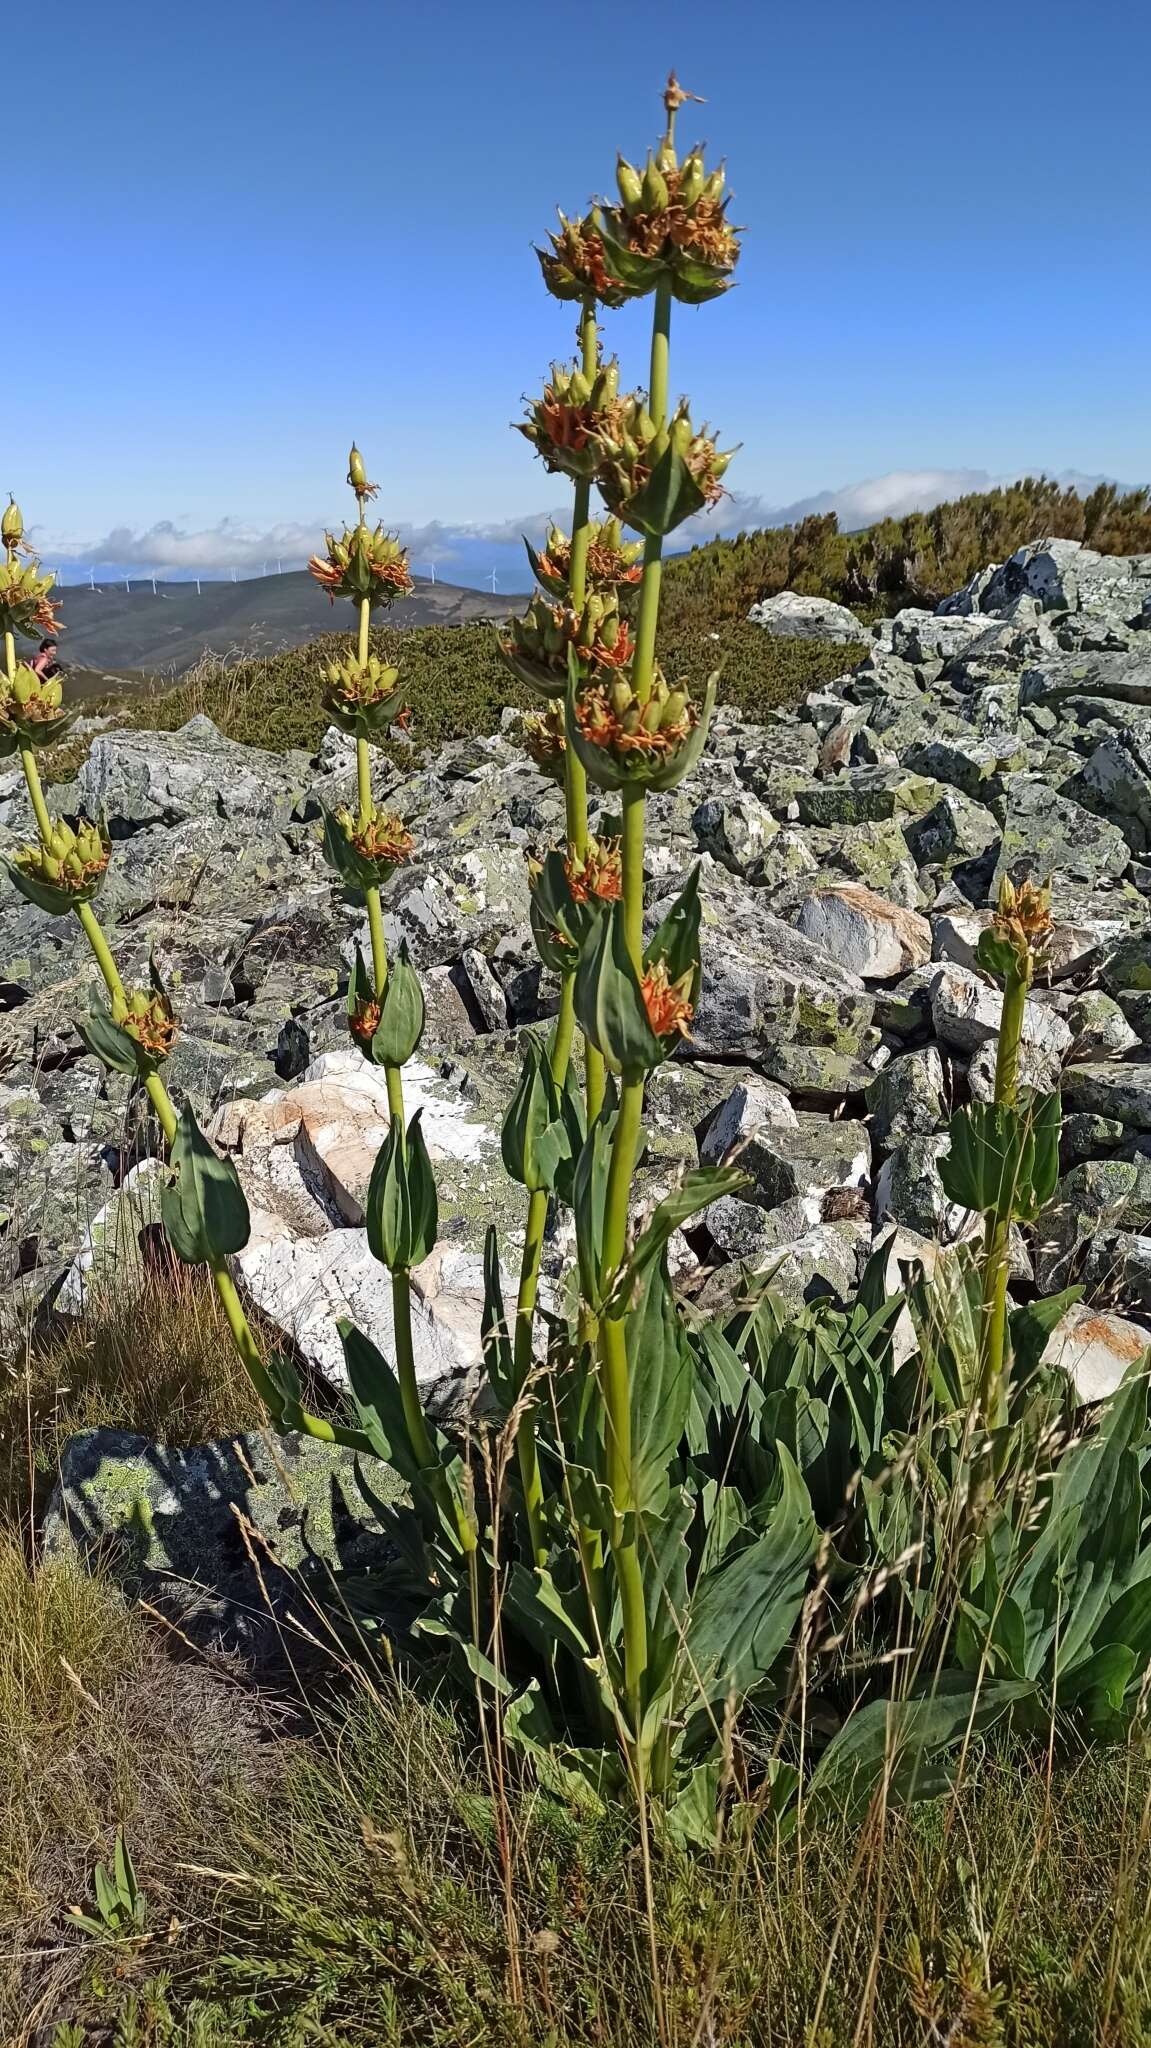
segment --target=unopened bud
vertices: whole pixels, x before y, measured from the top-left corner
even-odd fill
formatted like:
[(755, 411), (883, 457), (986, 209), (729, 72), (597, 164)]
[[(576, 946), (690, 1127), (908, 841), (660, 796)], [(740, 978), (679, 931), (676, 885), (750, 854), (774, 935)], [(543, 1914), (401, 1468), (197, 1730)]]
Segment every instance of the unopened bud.
[(642, 202), (643, 185), (638, 170), (620, 155), (617, 164), (617, 185), (622, 203), (629, 214), (639, 212)]
[(348, 474), (348, 482), (354, 489), (358, 489), (366, 484), (367, 480), (362, 455), (354, 443), (349, 453)]
[(666, 179), (654, 160), (649, 156), (642, 182), (641, 193), (642, 205), (645, 212), (655, 213), (664, 211), (668, 204), (668, 188)]
[(0, 538), (6, 547), (14, 549), (23, 537), (24, 528), (21, 510), (10, 493), (9, 503), (0, 519)]

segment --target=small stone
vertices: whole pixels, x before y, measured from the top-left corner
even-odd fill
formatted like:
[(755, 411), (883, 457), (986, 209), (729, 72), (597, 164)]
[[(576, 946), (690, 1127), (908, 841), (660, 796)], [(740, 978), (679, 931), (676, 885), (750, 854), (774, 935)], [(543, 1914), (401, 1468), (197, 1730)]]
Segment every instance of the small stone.
[(875, 1212), (878, 1223), (888, 1219), (908, 1227), (926, 1237), (954, 1240), (962, 1234), (968, 1222), (968, 1210), (949, 1201), (939, 1173), (939, 1161), (950, 1149), (948, 1134), (913, 1136), (895, 1148), (878, 1173), (875, 1190)]
[(780, 1082), (791, 1093), (832, 1108), (848, 1097), (862, 1095), (873, 1077), (871, 1069), (858, 1059), (822, 1046), (804, 1046), (783, 1044), (763, 1053), (763, 1067), (770, 1077)]
[(770, 809), (751, 794), (743, 792), (729, 796), (709, 798), (696, 809), (692, 823), (699, 846), (733, 873), (743, 875), (753, 868), (780, 829)]
[(1081, 1112), (1070, 1112), (1063, 1115), (1060, 1136), (1060, 1171), (1064, 1174), (1081, 1162), (1098, 1158), (1115, 1150), (1125, 1137), (1125, 1126), (1117, 1119)]
[(1074, 1037), (1067, 1059), (1074, 1062), (1119, 1058), (1139, 1043), (1139, 1036), (1132, 1028), (1118, 1003), (1101, 989), (1088, 989), (1075, 998), (1065, 1015)]

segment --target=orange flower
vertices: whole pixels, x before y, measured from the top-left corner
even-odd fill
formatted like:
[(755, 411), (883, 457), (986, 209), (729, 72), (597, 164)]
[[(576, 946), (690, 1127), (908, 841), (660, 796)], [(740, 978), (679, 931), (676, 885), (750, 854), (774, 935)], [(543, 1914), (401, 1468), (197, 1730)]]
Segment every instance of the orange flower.
[(593, 836), (589, 840), (585, 854), (581, 857), (570, 851), (565, 859), (564, 867), (572, 897), (578, 903), (585, 903), (590, 899), (607, 902), (619, 900), (622, 896), (622, 874), (621, 843), (619, 838), (598, 839)]
[(689, 996), (693, 975), (690, 968), (674, 982), (669, 981), (666, 963), (659, 960), (646, 969), (641, 981), (641, 989), (650, 1026), (656, 1037), (663, 1038), (676, 1034), (688, 1038), (694, 1007)]
[(636, 755), (652, 759), (674, 752), (687, 737), (695, 721), (692, 708), (684, 702), (682, 712), (653, 728), (644, 723), (643, 709), (636, 702), (617, 714), (605, 686), (592, 686), (580, 692), (575, 708), (576, 718), (581, 732), (587, 740), (605, 752), (623, 755)]
[(351, 842), (359, 853), (368, 860), (398, 866), (409, 860), (414, 848), (413, 836), (396, 816), (376, 811), (363, 828), (357, 823), (349, 833)]
[(369, 1046), (379, 1027), (381, 1015), (381, 1006), (379, 1000), (373, 996), (361, 998), (349, 1015), (349, 1028), (354, 1039)]

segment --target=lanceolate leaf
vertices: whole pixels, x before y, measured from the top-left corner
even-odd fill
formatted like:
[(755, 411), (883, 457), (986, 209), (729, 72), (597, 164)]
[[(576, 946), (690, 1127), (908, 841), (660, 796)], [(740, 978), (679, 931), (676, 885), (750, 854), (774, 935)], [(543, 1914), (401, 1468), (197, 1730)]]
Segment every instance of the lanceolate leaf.
[(630, 1258), (621, 1271), (614, 1293), (616, 1303), (623, 1304), (652, 1262), (664, 1251), (673, 1232), (692, 1217), (723, 1197), (737, 1194), (750, 1184), (749, 1177), (741, 1168), (721, 1166), (689, 1170), (670, 1194), (658, 1203), (649, 1221), (637, 1238)]
[(947, 1753), (971, 1734), (984, 1731), (1034, 1692), (1027, 1680), (984, 1680), (981, 1684), (958, 1673), (939, 1679), (929, 1694), (914, 1698), (875, 1701), (855, 1712), (829, 1745), (809, 1783), (806, 1804), (810, 1821), (828, 1811), (840, 1816), (857, 1814), (866, 1807), (881, 1780), (892, 1803), (931, 1796), (948, 1787)]
[(666, 1500), (671, 1476), (671, 1466), (686, 1424), (695, 1372), (694, 1358), (673, 1299), (663, 1258), (649, 1265), (641, 1297), (626, 1319), (626, 1339), (631, 1393), (632, 1483), (634, 1505), (640, 1513), (659, 1511)]
[(188, 1265), (209, 1262), (239, 1251), (248, 1241), (250, 1226), (248, 1205), (233, 1162), (218, 1155), (200, 1130), (190, 1104), (185, 1104), (170, 1151), (174, 1180), (161, 1191), (161, 1213), (167, 1238), (179, 1258)]
[(789, 1642), (802, 1606), (818, 1536), (807, 1490), (790, 1453), (780, 1444), (778, 1456), (782, 1479), (781, 1491), (762, 1534), (744, 1548), (729, 1555), (702, 1579), (693, 1600), (687, 1633), (687, 1651), (701, 1702), (725, 1697), (730, 1690), (744, 1696), (766, 1677)]
[(636, 1077), (662, 1063), (666, 1050), (652, 1031), (640, 986), (627, 949), (622, 902), (602, 908), (583, 947), (575, 978), (575, 1008), (581, 1027), (615, 1073)]
[(1001, 1220), (1033, 1221), (1055, 1192), (1058, 1181), (1058, 1149), (1061, 1115), (1058, 1095), (1048, 1095), (1018, 1106), (989, 1103), (971, 1103), (953, 1117), (949, 1128), (950, 1148), (938, 1165), (944, 1189), (952, 1201)]

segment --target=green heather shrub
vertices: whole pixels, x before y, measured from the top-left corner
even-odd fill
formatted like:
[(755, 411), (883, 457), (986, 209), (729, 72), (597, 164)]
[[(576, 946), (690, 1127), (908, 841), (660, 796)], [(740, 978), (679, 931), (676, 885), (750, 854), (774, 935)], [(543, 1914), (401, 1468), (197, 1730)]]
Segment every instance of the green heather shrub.
[[(532, 560), (539, 592), (498, 641), (500, 659), (540, 709), (526, 724), (526, 749), (565, 789), (565, 838), (531, 863), (532, 934), (560, 994), (549, 1042), (525, 1033), (521, 1077), (502, 1126), (502, 1163), (526, 1194), (523, 1248), (510, 1280), (494, 1228), (486, 1240), (483, 1344), (488, 1410), (447, 1431), (423, 1411), (411, 1347), (411, 1279), (439, 1236), (437, 1186), (418, 1115), (407, 1116), (404, 1072), (424, 1032), (424, 995), (403, 944), (389, 957), (380, 892), (415, 849), (373, 791), (373, 752), (391, 749), (408, 681), (371, 622), (411, 588), (404, 550), (367, 512), (376, 491), (354, 446), (347, 465), (356, 518), (310, 564), (323, 590), (352, 604), (356, 637), (316, 651), (321, 717), (355, 738), (356, 786), (322, 819), (325, 859), (367, 908), (368, 946), (355, 957), (346, 999), (351, 1043), (384, 1074), (391, 1119), (365, 1198), (367, 1244), (391, 1278), (395, 1354), (387, 1359), (351, 1324), (340, 1325), (352, 1399), (336, 1420), (310, 1412), (295, 1369), (251, 1328), (228, 1265), (251, 1227), (243, 1188), (161, 1076), (178, 1023), (163, 983), (125, 990), (95, 909), (111, 852), (105, 834), (50, 817), (35, 759), (69, 724), (58, 693), (16, 662), (15, 637), (43, 624), (46, 582), (20, 563), (20, 515), (6, 516), (0, 752), (20, 755), (38, 823), (38, 840), (7, 863), (10, 882), (45, 913), (79, 918), (105, 983), (81, 1029), (90, 1051), (145, 1090), (168, 1147), (162, 1218), (175, 1257), (208, 1272), (240, 1359), (273, 1426), (354, 1447), (361, 1486), (393, 1537), (397, 1561), (382, 1576), (347, 1576), (337, 1590), (362, 1642), (423, 1656), (470, 1701), (497, 1775), (511, 1757), (554, 1804), (614, 1822), (620, 1805), (637, 1816), (650, 1898), (652, 1845), (710, 1850), (723, 1838), (772, 1854), (800, 1830), (940, 1789), (977, 1736), (1043, 1727), (1049, 1742), (1137, 1732), (1151, 1663), (1151, 1461), (1143, 1360), (1098, 1421), (1071, 1413), (1067, 1383), (1040, 1369), (1045, 1340), (1074, 1293), (1011, 1312), (1006, 1283), (1011, 1227), (1033, 1222), (1056, 1185), (1060, 1105), (1018, 1084), (1025, 996), (1052, 931), (1047, 892), (1005, 885), (978, 957), (1005, 992), (993, 1101), (958, 1110), (942, 1170), (949, 1199), (984, 1218), (983, 1245), (955, 1248), (891, 1286), (881, 1248), (848, 1311), (821, 1306), (789, 1318), (767, 1289), (712, 1319), (693, 1313), (673, 1292), (666, 1261), (672, 1233), (746, 1181), (738, 1161), (689, 1172), (647, 1216), (631, 1213), (647, 1079), (689, 1036), (702, 982), (698, 869), (654, 933), (644, 927), (646, 793), (674, 788), (700, 757), (716, 696), (715, 642), (680, 616), (661, 638), (665, 538), (720, 493), (729, 457), (669, 394), (673, 307), (722, 298), (739, 254), (721, 171), (674, 139), (683, 92), (670, 78), (663, 136), (640, 169), (619, 160), (618, 199), (560, 227), (539, 254), (546, 288), (578, 309), (577, 354), (529, 404), (524, 429), (538, 457), (572, 484), (572, 527)], [(653, 303), (647, 387), (627, 394), (601, 349), (600, 312), (635, 296)], [(571, 1213), (575, 1251), (554, 1301), (538, 1300), (543, 1230), (552, 1207)], [(809, 521), (794, 536), (801, 588), (836, 536)], [(588, 784), (608, 793), (617, 814), (597, 838), (589, 834)], [(405, 1482), (404, 1504), (385, 1506), (373, 1476), (382, 1460)], [(592, 519), (593, 484), (610, 516)]]

